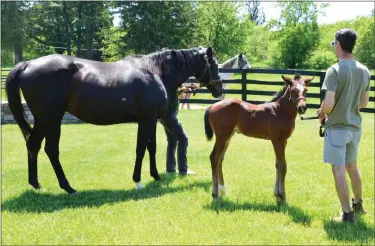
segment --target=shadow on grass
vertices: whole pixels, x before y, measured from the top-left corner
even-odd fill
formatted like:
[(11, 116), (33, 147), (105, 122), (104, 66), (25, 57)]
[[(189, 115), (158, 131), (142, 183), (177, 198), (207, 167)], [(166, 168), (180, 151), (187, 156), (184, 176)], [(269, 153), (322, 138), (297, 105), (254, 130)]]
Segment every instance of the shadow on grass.
[(105, 204), (112, 204), (121, 202), (125, 202), (130, 200), (134, 201), (158, 197), (165, 195), (165, 194), (176, 193), (191, 189), (196, 187), (205, 189), (208, 193), (211, 183), (208, 181), (194, 181), (188, 184), (175, 187), (169, 186), (175, 178), (180, 178), (182, 179), (186, 177), (180, 177), (177, 175), (173, 175), (161, 174), (161, 181), (153, 181), (147, 184), (144, 189), (138, 190), (134, 189), (128, 190), (100, 190), (78, 191), (78, 193), (74, 195), (69, 195), (65, 193), (58, 194), (54, 194), (41, 191), (30, 190), (23, 193), (17, 197), (8, 199), (2, 203), (2, 211), (31, 213), (52, 212), (68, 208), (94, 207), (98, 207)]
[(361, 216), (357, 216), (357, 223), (353, 225), (348, 223), (339, 222), (335, 222), (330, 219), (324, 220), (324, 230), (326, 231), (328, 238), (339, 241), (343, 242), (347, 242), (363, 244), (370, 244), (374, 245), (375, 232), (375, 228), (372, 228), (366, 224)]
[(235, 202), (224, 199), (224, 200), (213, 201), (210, 206), (206, 206), (209, 209), (215, 210), (218, 214), (221, 211), (230, 212), (234, 212), (240, 210), (248, 210), (268, 212), (280, 212), (289, 215), (293, 222), (302, 224), (306, 226), (310, 226), (312, 217), (302, 210), (294, 206), (290, 206), (286, 204), (280, 205), (276, 204), (269, 204), (252, 202), (252, 203), (248, 202), (242, 203)]

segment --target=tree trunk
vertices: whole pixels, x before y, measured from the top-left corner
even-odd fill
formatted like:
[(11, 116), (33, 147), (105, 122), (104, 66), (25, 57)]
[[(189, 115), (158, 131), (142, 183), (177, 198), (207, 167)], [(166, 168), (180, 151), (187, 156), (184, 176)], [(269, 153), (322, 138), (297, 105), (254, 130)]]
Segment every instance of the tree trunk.
[(23, 51), (22, 44), (21, 40), (17, 39), (14, 44), (14, 58), (15, 64), (19, 63), (19, 62), (23, 61)]
[(77, 44), (76, 42), (77, 48), (77, 57), (81, 57), (81, 51), (82, 37), (81, 33), (82, 27), (82, 1), (79, 1), (78, 8), (78, 19), (77, 24), (78, 22), (77, 31)]
[(63, 1), (62, 4), (63, 8), (64, 26), (66, 34), (67, 48), (67, 52), (70, 57), (71, 55), (71, 32), (70, 34), (71, 28), (69, 28), (70, 24), (68, 12), (67, 11), (66, 2)]
[(93, 38), (92, 31), (92, 23), (90, 22), (91, 23), (87, 23), (86, 28), (86, 39), (87, 55), (87, 59), (92, 59)]

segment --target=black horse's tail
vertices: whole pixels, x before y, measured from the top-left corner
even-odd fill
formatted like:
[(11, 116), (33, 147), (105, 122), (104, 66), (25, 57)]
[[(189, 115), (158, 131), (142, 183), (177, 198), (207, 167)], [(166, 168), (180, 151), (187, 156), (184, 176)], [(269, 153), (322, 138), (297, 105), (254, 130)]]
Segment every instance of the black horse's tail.
[(27, 141), (31, 135), (31, 127), (26, 120), (24, 109), (21, 101), (20, 88), (20, 82), (19, 78), (23, 71), (25, 70), (29, 63), (27, 62), (23, 62), (18, 64), (17, 64), (15, 68), (11, 71), (10, 71), (6, 80), (6, 92), (8, 100), (8, 105), (17, 123), (18, 124), (25, 139)]
[(210, 125), (209, 120), (209, 112), (212, 106), (209, 106), (206, 110), (204, 116), (205, 133), (207, 138), (207, 140), (211, 140), (213, 136), (213, 131)]

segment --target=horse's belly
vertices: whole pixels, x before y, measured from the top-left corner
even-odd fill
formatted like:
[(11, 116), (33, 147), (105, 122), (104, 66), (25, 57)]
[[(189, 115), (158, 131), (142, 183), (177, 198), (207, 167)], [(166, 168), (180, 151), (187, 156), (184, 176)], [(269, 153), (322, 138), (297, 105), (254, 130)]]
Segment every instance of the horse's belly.
[(134, 122), (137, 120), (135, 109), (136, 108), (136, 98), (128, 96), (112, 95), (103, 96), (102, 93), (100, 97), (93, 94), (89, 95), (81, 95), (69, 101), (67, 111), (71, 113), (80, 119), (88, 123), (102, 125), (106, 125), (119, 123)]
[(135, 114), (124, 109), (117, 108), (116, 110), (112, 108), (106, 107), (102, 105), (97, 105), (95, 110), (88, 110), (83, 107), (81, 108), (68, 109), (66, 110), (78, 118), (88, 123), (99, 125), (106, 125), (131, 122), (136, 122), (137, 118)]
[(242, 134), (246, 136), (256, 138), (270, 140), (271, 138), (268, 127), (269, 126), (267, 118), (265, 120), (261, 120), (260, 117), (245, 116), (247, 118), (243, 118), (237, 123), (236, 130), (237, 131)]
[(263, 129), (256, 128), (252, 129), (244, 129), (241, 133), (246, 136), (249, 137), (261, 139), (270, 140), (271, 138), (267, 129)]

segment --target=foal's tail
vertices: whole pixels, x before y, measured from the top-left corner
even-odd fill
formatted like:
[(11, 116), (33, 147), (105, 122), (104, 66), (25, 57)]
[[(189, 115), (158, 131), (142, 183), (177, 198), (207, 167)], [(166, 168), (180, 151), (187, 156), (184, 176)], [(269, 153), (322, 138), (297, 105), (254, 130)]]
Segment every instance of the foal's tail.
[(20, 89), (20, 76), (24, 70), (25, 70), (29, 63), (27, 62), (23, 62), (18, 64), (17, 64), (15, 68), (11, 71), (9, 73), (6, 80), (6, 92), (8, 100), (8, 105), (17, 123), (18, 124), (25, 139), (27, 141), (31, 135), (31, 127), (26, 120), (26, 118), (23, 106), (21, 102)]
[(208, 141), (210, 141), (212, 139), (213, 135), (213, 131), (210, 125), (209, 120), (209, 112), (212, 106), (209, 106), (206, 110), (204, 116), (205, 133)]

